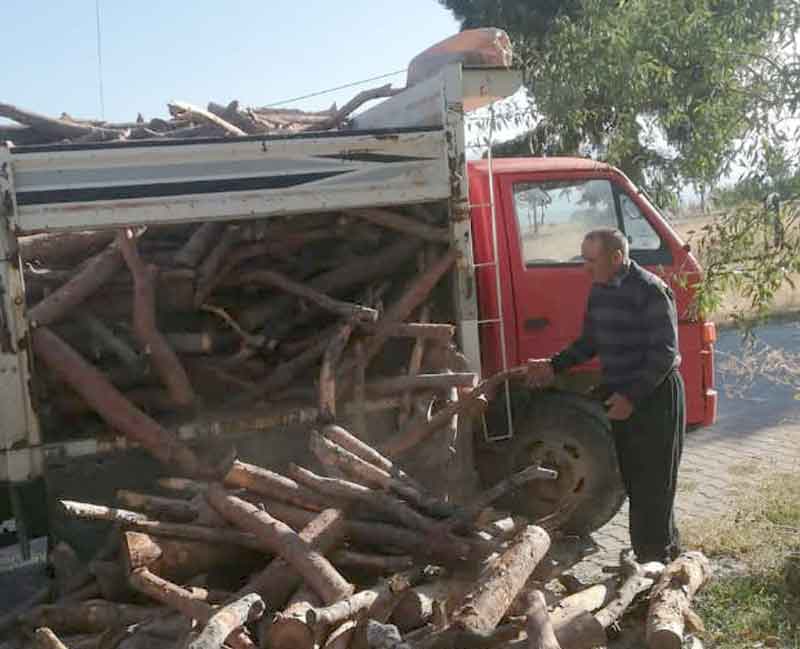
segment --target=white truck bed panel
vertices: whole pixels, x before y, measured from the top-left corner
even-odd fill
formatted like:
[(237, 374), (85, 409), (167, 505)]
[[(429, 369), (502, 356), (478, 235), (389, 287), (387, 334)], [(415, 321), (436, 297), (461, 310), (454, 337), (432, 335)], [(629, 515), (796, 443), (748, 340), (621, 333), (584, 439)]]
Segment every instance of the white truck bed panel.
[(256, 137), (250, 138), (71, 146), (26, 147), (0, 151), (1, 161), (12, 162), (15, 206), (11, 225), (18, 235), (23, 233), (155, 223), (228, 219), (384, 205), (397, 205), (447, 199), (451, 194), (444, 131), (438, 128), (287, 136), (283, 138)]

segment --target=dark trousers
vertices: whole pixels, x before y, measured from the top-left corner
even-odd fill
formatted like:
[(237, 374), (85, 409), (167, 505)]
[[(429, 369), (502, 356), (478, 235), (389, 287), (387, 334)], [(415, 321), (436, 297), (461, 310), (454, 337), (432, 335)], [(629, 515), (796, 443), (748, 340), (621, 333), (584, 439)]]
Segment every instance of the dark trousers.
[(629, 419), (624, 421), (612, 421), (619, 464), (625, 488), (629, 499), (631, 544), (639, 562), (662, 561), (675, 558), (680, 551), (679, 535), (675, 522), (673, 509), (679, 464), (682, 453), (686, 425), (684, 384), (679, 372), (674, 370), (645, 401), (637, 406)]

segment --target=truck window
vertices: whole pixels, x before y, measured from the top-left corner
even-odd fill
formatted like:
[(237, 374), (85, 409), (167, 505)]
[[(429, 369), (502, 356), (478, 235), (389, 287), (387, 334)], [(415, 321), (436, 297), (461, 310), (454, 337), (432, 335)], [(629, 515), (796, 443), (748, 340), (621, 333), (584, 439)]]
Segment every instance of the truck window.
[(632, 251), (653, 251), (661, 248), (661, 240), (659, 236), (646, 219), (638, 207), (627, 194), (620, 192), (619, 198), (624, 230), (628, 238)]
[(612, 187), (608, 180), (528, 182), (515, 183), (513, 187), (515, 209), (521, 241), (523, 260), (526, 266), (572, 263), (582, 263), (580, 252), (582, 240), (587, 232), (597, 227), (619, 227)]

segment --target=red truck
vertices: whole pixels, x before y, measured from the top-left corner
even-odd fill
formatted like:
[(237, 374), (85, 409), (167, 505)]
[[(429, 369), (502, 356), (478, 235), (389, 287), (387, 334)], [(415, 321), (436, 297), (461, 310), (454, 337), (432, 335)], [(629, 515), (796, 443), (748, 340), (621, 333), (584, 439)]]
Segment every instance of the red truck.
[[(0, 147), (0, 297), (0, 402), (3, 414), (0, 433), (0, 480), (21, 493), (50, 474), (53, 464), (66, 473), (83, 458), (96, 458), (118, 450), (120, 444), (76, 430), (52, 440), (40, 434), (40, 412), (31, 393), (39, 370), (25, 341), (36, 323), (29, 321), (17, 239), (28, 234), (154, 224), (173, 224), (279, 218), (370, 208), (395, 208), (412, 217), (420, 204), (459, 253), (438, 312), (455, 325), (465, 365), (483, 377), (559, 351), (579, 334), (590, 283), (582, 267), (580, 244), (587, 230), (601, 226), (617, 227), (629, 237), (633, 259), (662, 276), (676, 292), (680, 322), (680, 346), (690, 425), (710, 425), (716, 417), (713, 354), (716, 328), (691, 309), (692, 287), (701, 270), (683, 241), (645, 195), (619, 171), (603, 163), (575, 158), (467, 159), (466, 122), (519, 89), (522, 77), (513, 70), (452, 65), (355, 117), (349, 130), (294, 135), (14, 147)], [(507, 499), (506, 506), (531, 515), (558, 513), (564, 530), (591, 532), (614, 515), (623, 498), (604, 409), (584, 393), (598, 378), (598, 365), (588, 364), (560, 378), (556, 388), (539, 394), (514, 383), (499, 391), (486, 417), (471, 423), (474, 434), (458, 437), (465, 483), (474, 483), (475, 466), (486, 484), (535, 462), (558, 471), (558, 480), (533, 482)], [(210, 414), (203, 422), (183, 423), (179, 432), (184, 441), (237, 428), (229, 422), (219, 426)], [(254, 417), (241, 427), (251, 430), (291, 422)], [(48, 490), (63, 497), (80, 490), (81, 484), (62, 482)], [(122, 474), (109, 476), (112, 488)]]

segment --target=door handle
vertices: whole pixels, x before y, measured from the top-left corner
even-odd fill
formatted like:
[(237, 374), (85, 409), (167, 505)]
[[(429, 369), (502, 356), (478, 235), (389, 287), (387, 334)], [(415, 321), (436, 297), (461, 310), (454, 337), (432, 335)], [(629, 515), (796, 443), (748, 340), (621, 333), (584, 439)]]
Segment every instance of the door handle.
[(524, 328), (527, 330), (538, 330), (543, 329), (550, 325), (550, 320), (545, 317), (540, 317), (536, 318), (527, 318), (524, 322)]

